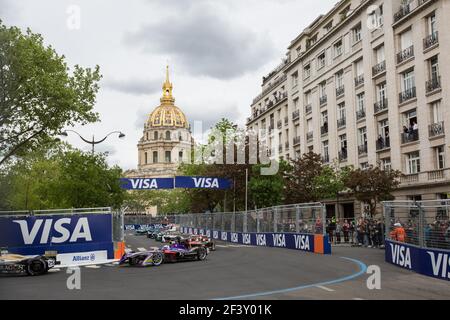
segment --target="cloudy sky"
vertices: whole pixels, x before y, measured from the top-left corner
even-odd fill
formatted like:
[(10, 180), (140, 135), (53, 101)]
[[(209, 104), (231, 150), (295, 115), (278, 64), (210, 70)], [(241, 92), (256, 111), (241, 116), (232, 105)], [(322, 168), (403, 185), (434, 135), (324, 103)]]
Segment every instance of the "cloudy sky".
[[(119, 165), (126, 170), (137, 167), (137, 143), (142, 134), (143, 125), (151, 111), (158, 105), (165, 73), (165, 64), (170, 65), (176, 103), (186, 114), (190, 122), (201, 121), (206, 130), (222, 117), (226, 117), (243, 126), (250, 113), (250, 104), (254, 97), (259, 94), (262, 77), (279, 64), (290, 42), (319, 15), (331, 9), (337, 0), (133, 0), (126, 1), (87, 0), (0, 0), (0, 18), (4, 24), (18, 26), (24, 29), (28, 27), (34, 32), (42, 34), (46, 42), (54, 47), (59, 54), (64, 54), (70, 65), (79, 64), (84, 67), (100, 66), (103, 77), (96, 107), (101, 117), (100, 123), (74, 128), (86, 137), (95, 136), (101, 138), (110, 131), (121, 130), (128, 136), (122, 141), (113, 136), (96, 149), (110, 152), (110, 163)], [(90, 149), (72, 135), (67, 140), (78, 148)]]

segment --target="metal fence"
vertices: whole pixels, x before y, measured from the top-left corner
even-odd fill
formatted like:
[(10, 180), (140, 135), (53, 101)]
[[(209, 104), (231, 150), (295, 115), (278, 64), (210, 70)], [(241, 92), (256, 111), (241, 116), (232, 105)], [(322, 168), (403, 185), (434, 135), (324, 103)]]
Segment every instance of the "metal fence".
[(326, 213), (325, 206), (320, 203), (310, 203), (267, 208), (245, 212), (217, 213), (207, 213), (176, 215), (171, 217), (175, 217), (175, 223), (185, 227), (189, 227), (230, 232), (259, 233), (294, 233), (317, 234), (325, 234), (324, 222)]
[(397, 201), (384, 203), (384, 213), (386, 228), (386, 237), (391, 239), (395, 238), (395, 225), (399, 223), (404, 230), (406, 235), (404, 241), (409, 244), (415, 245), (424, 248), (429, 248), (450, 249), (450, 224), (449, 220), (450, 212), (450, 200), (436, 200), (432, 201)]

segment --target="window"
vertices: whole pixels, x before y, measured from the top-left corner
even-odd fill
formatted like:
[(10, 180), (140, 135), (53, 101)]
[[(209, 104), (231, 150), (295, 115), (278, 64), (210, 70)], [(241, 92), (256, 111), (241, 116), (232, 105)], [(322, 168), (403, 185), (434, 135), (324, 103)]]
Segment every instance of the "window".
[(415, 79), (414, 70), (410, 70), (412, 71), (408, 71), (402, 74), (402, 89), (404, 92), (409, 91), (411, 91), (414, 87), (415, 89)]
[(375, 52), (377, 64), (379, 64), (385, 61), (385, 48), (383, 44), (382, 46), (378, 47)]
[(158, 140), (158, 133), (156, 130), (154, 133), (154, 140)]
[(403, 117), (404, 125), (408, 128), (413, 128), (413, 130), (417, 130), (417, 113), (416, 109), (413, 109), (409, 111), (404, 113), (403, 112)]
[(435, 12), (433, 12), (427, 19), (427, 23), (429, 35), (433, 35), (436, 34), (437, 30), (437, 21)]
[(434, 56), (429, 60), (430, 78), (433, 81), (437, 81), (439, 77), (439, 63), (438, 56)]
[(362, 76), (364, 73), (363, 59), (358, 60), (355, 64), (355, 68), (356, 76), (359, 77), (357, 76)]
[(330, 21), (324, 28), (326, 33), (327, 33), (332, 30), (333, 26), (333, 21)]
[(165, 162), (167, 163), (171, 163), (171, 151), (165, 151)]
[(328, 141), (324, 141), (323, 143), (322, 141), (322, 154), (325, 162), (328, 162), (329, 160), (329, 143)]
[(296, 72), (291, 75), (292, 87), (296, 87), (298, 84), (298, 72)]
[(310, 105), (312, 102), (312, 96), (311, 91), (308, 91), (305, 95), (305, 105)]
[(420, 152), (414, 152), (413, 153), (409, 153), (406, 157), (407, 161), (406, 166), (407, 164), (407, 173), (410, 174), (416, 174), (420, 173)]
[(298, 110), (299, 108), (299, 98), (295, 98), (297, 99), (294, 99), (294, 110)]
[(445, 146), (440, 146), (435, 148), (436, 152), (436, 168), (439, 170), (441, 170), (445, 168)]
[(179, 151), (179, 156), (178, 154), (179, 162), (182, 163), (183, 161), (183, 151)]
[(340, 151), (344, 153), (348, 152), (347, 151), (347, 138), (346, 134), (344, 134), (339, 136), (340, 147)]
[(322, 126), (328, 128), (328, 113), (329, 112), (325, 111), (321, 113), (321, 122)]
[(359, 146), (367, 146), (367, 131), (366, 127), (364, 127), (359, 129), (358, 130), (358, 142)]
[(308, 119), (307, 122), (307, 127), (308, 133), (314, 132), (313, 131), (313, 123), (312, 119)]
[(165, 139), (167, 140), (171, 140), (171, 135), (170, 131), (166, 131), (165, 135)]
[(364, 162), (360, 164), (360, 166), (361, 170), (365, 170), (369, 169), (369, 164), (368, 162)]
[(335, 83), (336, 89), (340, 89), (343, 88), (344, 84), (344, 79), (343, 75), (344, 75), (343, 71), (339, 71), (335, 76)]
[(153, 153), (153, 163), (158, 163), (158, 153), (159, 152), (155, 151)]
[(439, 100), (432, 103), (431, 106), (432, 119), (434, 124), (441, 123), (443, 120), (442, 112), (441, 107), (441, 101)]
[(369, 19), (370, 25), (369, 29), (378, 29), (382, 26), (384, 22), (383, 15), (383, 5), (381, 5), (369, 14)]
[(310, 64), (308, 64), (304, 66), (304, 78), (306, 79), (310, 77), (311, 73), (311, 69)]
[(334, 51), (334, 56), (335, 58), (341, 55), (342, 53), (343, 46), (342, 44), (342, 40), (340, 40), (333, 45)]
[(380, 121), (378, 124), (379, 135), (385, 140), (388, 138), (389, 138), (389, 120), (387, 119)]
[(391, 171), (392, 169), (391, 158), (386, 158), (381, 160), (381, 169), (385, 171)]
[(325, 97), (326, 95), (326, 82), (323, 82), (319, 84), (319, 93), (320, 97)]
[(338, 106), (338, 119), (343, 120), (347, 119), (346, 118), (346, 112), (345, 103), (340, 103)]
[(358, 24), (357, 26), (352, 29), (352, 33), (353, 43), (356, 43), (362, 40), (362, 31), (361, 24)]
[(405, 50), (413, 46), (413, 36), (411, 28), (410, 30), (403, 32), (400, 36), (400, 40), (401, 50)]
[(318, 70), (324, 67), (326, 63), (326, 55), (324, 51), (323, 53), (318, 56), (317, 61), (318, 66)]
[(145, 152), (145, 164), (148, 164), (148, 154), (149, 153)]
[(383, 84), (377, 85), (377, 97), (379, 102), (382, 102), (386, 100), (387, 98), (387, 92), (386, 83), (381, 83)]
[(358, 94), (357, 95), (356, 99), (357, 111), (364, 112), (365, 110), (365, 93), (363, 92)]

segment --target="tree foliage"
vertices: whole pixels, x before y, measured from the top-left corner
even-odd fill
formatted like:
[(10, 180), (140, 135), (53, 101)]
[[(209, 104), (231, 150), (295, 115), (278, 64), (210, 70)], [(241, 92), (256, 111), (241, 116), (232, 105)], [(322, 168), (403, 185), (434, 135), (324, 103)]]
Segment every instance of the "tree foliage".
[(75, 66), (71, 73), (63, 56), (59, 55), (51, 46), (46, 47), (41, 36), (28, 30), (23, 34), (19, 28), (5, 26), (0, 22), (0, 165), (4, 164), (8, 159), (25, 154), (40, 147), (50, 139), (58, 135), (64, 127), (94, 122), (98, 120), (98, 116), (93, 110), (99, 88), (98, 84), (100, 77), (98, 65), (94, 70)]

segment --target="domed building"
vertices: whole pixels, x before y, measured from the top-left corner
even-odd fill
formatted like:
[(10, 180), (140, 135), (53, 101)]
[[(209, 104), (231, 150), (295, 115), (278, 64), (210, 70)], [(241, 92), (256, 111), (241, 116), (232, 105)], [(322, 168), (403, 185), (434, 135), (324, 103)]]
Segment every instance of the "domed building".
[(167, 66), (166, 75), (166, 79), (162, 87), (163, 95), (160, 100), (160, 105), (153, 110), (144, 126), (143, 135), (138, 144), (138, 169), (127, 173), (128, 177), (156, 178), (169, 177), (175, 176), (178, 168), (181, 163), (190, 159), (190, 155), (193, 144), (189, 122), (183, 112), (175, 104), (175, 100), (172, 93), (173, 86), (169, 79), (169, 69)]

